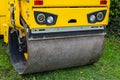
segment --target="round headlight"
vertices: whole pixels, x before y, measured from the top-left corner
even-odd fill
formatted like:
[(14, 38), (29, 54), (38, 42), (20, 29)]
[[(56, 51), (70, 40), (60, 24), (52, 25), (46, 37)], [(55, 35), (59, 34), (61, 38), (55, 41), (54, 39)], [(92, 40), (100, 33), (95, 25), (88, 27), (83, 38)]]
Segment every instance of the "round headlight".
[(97, 20), (99, 21), (103, 20), (104, 16), (103, 12), (98, 12), (97, 15)]
[(90, 17), (90, 21), (93, 22), (95, 22), (96, 18), (96, 16), (95, 15), (91, 15)]
[(37, 20), (39, 23), (43, 23), (45, 20), (45, 15), (42, 13), (41, 13), (37, 15)]
[(47, 17), (47, 21), (49, 24), (53, 23), (54, 19), (52, 16), (48, 16), (50, 17)]

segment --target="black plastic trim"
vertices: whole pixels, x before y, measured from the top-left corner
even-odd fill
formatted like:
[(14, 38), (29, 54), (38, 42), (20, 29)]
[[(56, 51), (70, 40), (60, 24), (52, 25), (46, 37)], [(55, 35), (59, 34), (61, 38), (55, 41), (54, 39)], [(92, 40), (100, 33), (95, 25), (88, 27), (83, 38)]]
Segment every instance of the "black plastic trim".
[[(34, 11), (35, 22), (36, 20), (37, 24), (44, 25), (55, 25), (57, 20), (57, 18), (58, 16), (54, 14), (45, 12)], [(37, 20), (37, 15), (41, 13), (45, 15), (45, 21), (41, 23), (40, 24)], [(54, 19), (53, 23), (49, 24), (47, 21), (47, 17), (50, 17), (48, 16), (52, 16)]]
[[(90, 23), (94, 23), (103, 21), (105, 17), (106, 15), (107, 10), (102, 10), (100, 11), (95, 12), (91, 13), (90, 12), (87, 16), (89, 24)], [(103, 12), (104, 16), (104, 18), (101, 20), (97, 20), (97, 15), (99, 12)], [(93, 22), (90, 21), (90, 17), (91, 15), (95, 15), (96, 16), (96, 20)]]

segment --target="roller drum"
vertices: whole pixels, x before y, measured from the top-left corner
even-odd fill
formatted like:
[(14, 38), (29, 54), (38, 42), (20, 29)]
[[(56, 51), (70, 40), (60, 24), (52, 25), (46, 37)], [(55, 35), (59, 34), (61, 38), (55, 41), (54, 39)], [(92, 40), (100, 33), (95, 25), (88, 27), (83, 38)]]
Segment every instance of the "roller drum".
[[(82, 35), (70, 37), (53, 38), (45, 39), (41, 39), (27, 38), (28, 61), (27, 59), (26, 61), (20, 53), (17, 54), (15, 52), (13, 56), (13, 54), (11, 54), (11, 59), (15, 68), (19, 73), (19, 74), (23, 74), (39, 72), (47, 71), (52, 70), (64, 68), (79, 66), (81, 66), (89, 64), (96, 62), (99, 58), (101, 56), (104, 43), (104, 35), (102, 32), (101, 34), (87, 35)], [(17, 56), (16, 58), (15, 53)]]

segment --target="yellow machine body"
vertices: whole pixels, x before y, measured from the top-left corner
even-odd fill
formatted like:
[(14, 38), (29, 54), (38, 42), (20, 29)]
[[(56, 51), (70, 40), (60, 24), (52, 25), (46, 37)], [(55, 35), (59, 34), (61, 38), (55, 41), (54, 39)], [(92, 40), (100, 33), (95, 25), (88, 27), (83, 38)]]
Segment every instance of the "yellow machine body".
[[(32, 0), (29, 2), (28, 2), (25, 0), (18, 1), (16, 0), (8, 0), (6, 1), (2, 1), (0, 4), (1, 4), (0, 13), (0, 35), (4, 35), (6, 29), (7, 28), (9, 27), (13, 27), (12, 23), (11, 25), (10, 14), (11, 16), (10, 11), (11, 6), (13, 3), (15, 10), (14, 14), (15, 16), (15, 26), (16, 24), (17, 28), (21, 28), (23, 29), (22, 25), (20, 25), (20, 14), (25, 20), (28, 24), (30, 28), (30, 29), (39, 28), (57, 28), (61, 27), (76, 26), (92, 26), (107, 25), (108, 23), (109, 12), (109, 8), (110, 0), (107, 0), (107, 4), (106, 5), (102, 5), (100, 4), (100, 0), (92, 0), (94, 1), (88, 0), (81, 1), (79, 0), (73, 0), (75, 1), (70, 0), (66, 1), (62, 0), (56, 0), (58, 1), (52, 0), (53, 1), (44, 0), (44, 4), (39, 6), (38, 5), (34, 5), (34, 0)], [(59, 16), (55, 25), (49, 26), (44, 25), (40, 25), (35, 22), (34, 15), (34, 11), (39, 11), (53, 13), (58, 15)], [(90, 13), (98, 11), (100, 11), (101, 10), (107, 10), (107, 12), (105, 18), (102, 22), (97, 22), (93, 24), (94, 23), (88, 23), (87, 14)], [(68, 23), (69, 20), (73, 18), (74, 18), (78, 21), (75, 23)], [(8, 26), (6, 28), (4, 26)]]
[[(4, 42), (8, 43), (10, 48), (9, 50), (11, 54), (11, 58), (13, 65), (17, 71), (21, 74), (25, 74), (29, 73), (46, 71), (50, 70), (63, 68), (77, 66), (89, 64), (94, 62), (97, 61), (100, 56), (102, 52), (101, 52), (103, 47), (105, 31), (104, 33), (104, 27), (108, 24), (109, 14), (110, 0), (5, 0), (1, 0), (0, 5), (0, 35), (3, 35), (4, 39)], [(37, 19), (44, 19), (45, 17), (45, 21), (38, 21)], [(20, 52), (15, 50), (20, 49), (22, 54), (17, 54)], [(48, 22), (53, 20), (53, 24), (49, 24)], [(79, 61), (77, 62), (75, 63), (71, 61), (77, 60)], [(101, 15), (103, 19), (98, 19), (96, 18), (101, 18)], [(94, 20), (95, 19), (96, 20), (92, 22), (89, 20)], [(78, 55), (82, 56), (79, 59)], [(39, 64), (38, 60), (42, 61)], [(95, 56), (93, 53), (97, 54), (99, 54)], [(48, 17), (51, 17), (49, 21)], [(99, 46), (96, 49), (95, 46)], [(14, 62), (15, 59), (20, 59), (15, 61)], [(89, 58), (85, 60), (84, 59), (84, 58)], [(38, 16), (40, 13), (40, 18)], [(45, 60), (49, 62), (44, 62)], [(25, 42), (24, 40), (23, 38), (25, 38)], [(25, 43), (21, 45), (21, 43)], [(33, 60), (33, 58), (35, 59), (37, 60)], [(80, 42), (76, 41), (79, 40)], [(76, 55), (72, 54), (75, 53)], [(83, 61), (84, 63), (80, 62)], [(35, 67), (32, 69), (30, 68)], [(46, 46), (49, 45), (48, 47)], [(68, 53), (67, 55), (65, 54)], [(18, 56), (16, 57), (13, 56)], [(52, 57), (50, 58), (47, 57)], [(65, 60), (63, 61), (60, 60)], [(22, 65), (21, 63), (22, 60)]]

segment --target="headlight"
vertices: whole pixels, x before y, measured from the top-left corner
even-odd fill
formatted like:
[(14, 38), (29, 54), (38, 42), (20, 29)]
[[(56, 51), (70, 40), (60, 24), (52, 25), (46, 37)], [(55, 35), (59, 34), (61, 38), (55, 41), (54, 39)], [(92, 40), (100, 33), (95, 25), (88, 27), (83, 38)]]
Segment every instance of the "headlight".
[(50, 17), (47, 17), (47, 23), (50, 24), (54, 22), (54, 18), (52, 16), (48, 16)]
[(95, 15), (91, 15), (90, 17), (90, 21), (93, 22), (95, 22), (96, 18), (96, 16)]
[(43, 23), (45, 20), (45, 15), (42, 13), (41, 13), (37, 15), (37, 20), (39, 23)]
[(103, 20), (104, 16), (103, 12), (98, 12), (97, 15), (97, 20), (99, 21)]
[(57, 17), (59, 17), (55, 14), (44, 12), (34, 11), (35, 22), (36, 20), (37, 24), (42, 25), (46, 25), (50, 26), (51, 25), (55, 25), (57, 20)]
[(106, 13), (107, 10), (102, 10), (100, 11), (95, 12), (88, 14), (87, 15), (89, 24), (90, 23), (102, 22), (104, 20)]

